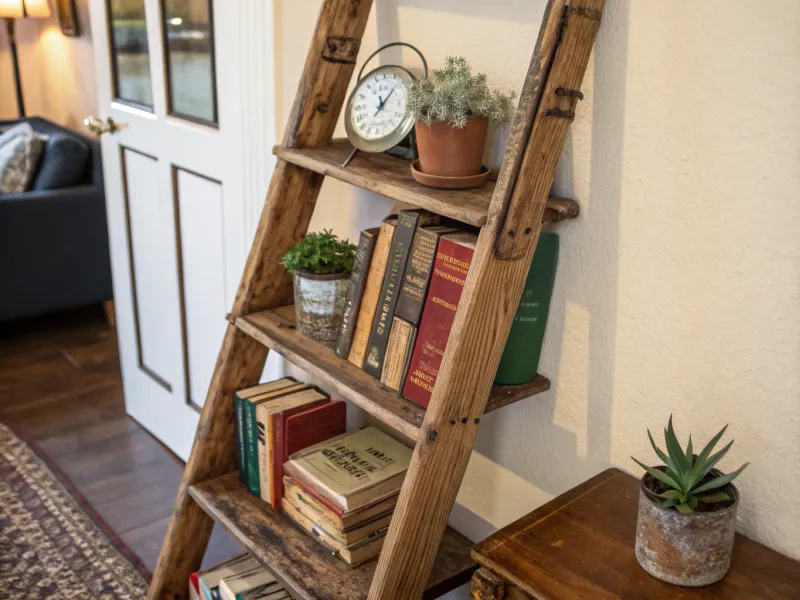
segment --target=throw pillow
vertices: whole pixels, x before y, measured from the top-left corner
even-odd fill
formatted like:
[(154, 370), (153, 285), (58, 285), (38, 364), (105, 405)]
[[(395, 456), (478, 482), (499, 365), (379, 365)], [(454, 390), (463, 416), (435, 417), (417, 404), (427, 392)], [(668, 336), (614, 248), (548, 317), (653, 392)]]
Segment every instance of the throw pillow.
[(37, 133), (26, 123), (22, 123), (4, 132), (0, 137), (0, 194), (20, 193), (26, 191), (37, 170), (39, 161), (46, 142), (47, 137)]
[(51, 133), (45, 147), (38, 173), (31, 189), (36, 190), (51, 190), (69, 187), (80, 183), (85, 173), (90, 151), (88, 145), (80, 139), (60, 133)]

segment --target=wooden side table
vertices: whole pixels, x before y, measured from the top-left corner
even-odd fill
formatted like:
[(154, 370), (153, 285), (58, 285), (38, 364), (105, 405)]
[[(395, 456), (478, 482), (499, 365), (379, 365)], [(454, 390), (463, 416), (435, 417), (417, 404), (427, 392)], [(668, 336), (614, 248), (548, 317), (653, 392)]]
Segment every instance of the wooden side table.
[(670, 585), (653, 578), (639, 566), (634, 555), (639, 480), (616, 469), (609, 469), (560, 496), (476, 545), (471, 553), (480, 567), (472, 579), (472, 597), (476, 600), (610, 600), (614, 599), (641, 600), (711, 599), (718, 600), (800, 600), (800, 564), (742, 535), (737, 534), (730, 573), (721, 581), (703, 588), (687, 588)]

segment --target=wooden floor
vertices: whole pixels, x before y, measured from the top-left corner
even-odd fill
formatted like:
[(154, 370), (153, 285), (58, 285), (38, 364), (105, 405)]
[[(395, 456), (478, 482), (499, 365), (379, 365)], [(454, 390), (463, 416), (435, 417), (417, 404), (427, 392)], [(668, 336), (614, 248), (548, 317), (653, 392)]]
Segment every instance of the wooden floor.
[[(183, 470), (183, 463), (125, 413), (115, 334), (107, 325), (100, 307), (57, 316), (0, 327), (0, 422), (23, 431), (49, 455), (111, 527), (141, 559), (150, 571), (154, 569)], [(207, 567), (242, 551), (223, 530), (215, 530), (204, 563)]]

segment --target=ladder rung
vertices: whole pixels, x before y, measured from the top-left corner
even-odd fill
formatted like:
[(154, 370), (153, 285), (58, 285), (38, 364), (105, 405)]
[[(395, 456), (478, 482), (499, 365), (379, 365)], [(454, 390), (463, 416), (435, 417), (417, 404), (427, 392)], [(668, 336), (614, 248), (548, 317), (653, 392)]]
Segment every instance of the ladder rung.
[[(322, 545), (293, 525), (286, 517), (252, 494), (239, 481), (236, 472), (189, 487), (189, 493), (203, 510), (218, 522), (280, 581), (297, 600), (317, 600), (322, 598), (356, 600), (366, 599), (377, 563), (374, 559), (358, 567), (351, 568), (324, 549)], [(442, 541), (427, 585), (425, 597), (435, 598), (469, 581), (475, 565), (470, 556), (471, 543), (467, 538), (448, 527)]]
[[(492, 181), (480, 188), (461, 190), (445, 190), (426, 187), (416, 182), (411, 176), (408, 161), (383, 153), (373, 154), (361, 153), (345, 168), (342, 164), (353, 148), (348, 141), (340, 139), (320, 148), (288, 148), (275, 145), (273, 153), (283, 160), (313, 171), (388, 197), (392, 199), (476, 226), (483, 226), (487, 220), (489, 206), (495, 186)], [(577, 203), (570, 199), (553, 197), (548, 202), (548, 210), (544, 219), (556, 221), (577, 216), (579, 212)]]
[[(236, 327), (276, 352), (320, 381), (323, 388), (332, 388), (336, 392), (412, 440), (416, 439), (425, 414), (425, 409), (406, 399), (351, 363), (336, 356), (333, 350), (303, 335), (295, 329), (295, 307), (290, 305), (273, 310), (256, 313), (236, 319)], [(550, 382), (546, 377), (539, 375), (532, 382), (517, 386), (494, 386), (485, 412), (490, 412), (512, 403), (545, 391), (550, 388)]]

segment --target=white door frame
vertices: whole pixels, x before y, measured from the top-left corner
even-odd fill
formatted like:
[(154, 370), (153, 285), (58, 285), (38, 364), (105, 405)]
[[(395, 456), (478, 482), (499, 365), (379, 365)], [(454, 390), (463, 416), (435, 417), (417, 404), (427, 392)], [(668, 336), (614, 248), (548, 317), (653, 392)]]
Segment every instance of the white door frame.
[[(171, 198), (179, 170), (221, 183), (224, 248), (224, 302), (226, 310), (231, 307), (274, 164), (271, 150), (276, 140), (275, 107), (273, 5), (272, 0), (213, 0), (213, 20), (219, 129), (197, 125), (166, 114), (166, 80), (161, 21), (160, 0), (145, 0), (153, 100), (153, 113), (115, 101), (106, 0), (91, 1), (90, 10), (98, 90), (98, 116), (131, 125), (115, 134), (101, 136), (120, 357), (127, 412), (184, 460), (188, 458), (206, 389), (187, 389), (188, 375), (186, 309), (184, 297), (174, 301), (180, 290), (171, 288), (174, 282), (164, 281), (166, 306), (155, 318), (172, 324), (177, 318), (182, 336), (170, 335), (165, 352), (175, 359), (175, 376), (168, 387), (161, 383), (143, 366), (133, 282), (131, 250), (131, 224), (121, 184), (124, 178), (121, 156), (124, 148), (158, 159), (158, 181), (151, 183), (160, 195)], [(173, 259), (175, 285), (182, 289), (184, 273), (180, 263), (180, 225), (177, 215), (161, 211), (159, 228), (176, 239)], [(224, 331), (224, 311), (210, 327)], [(206, 382), (210, 380), (213, 361), (203, 369)], [(203, 355), (216, 356), (218, 344)], [(203, 337), (204, 343), (219, 336), (213, 335)]]

